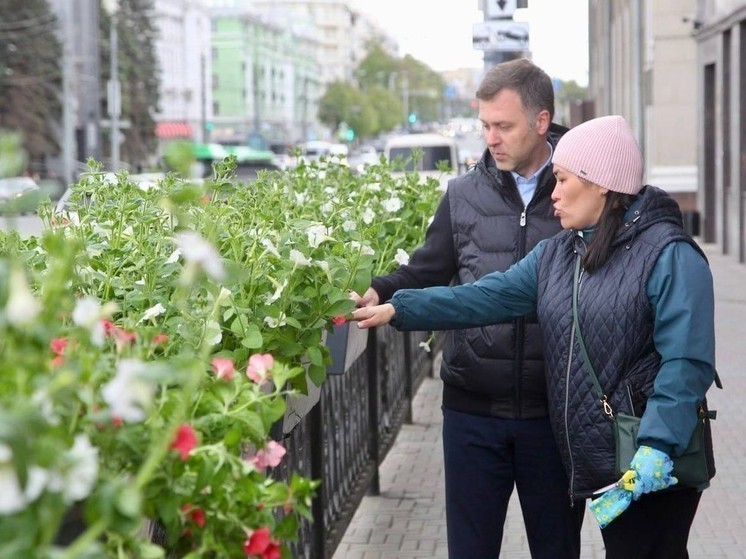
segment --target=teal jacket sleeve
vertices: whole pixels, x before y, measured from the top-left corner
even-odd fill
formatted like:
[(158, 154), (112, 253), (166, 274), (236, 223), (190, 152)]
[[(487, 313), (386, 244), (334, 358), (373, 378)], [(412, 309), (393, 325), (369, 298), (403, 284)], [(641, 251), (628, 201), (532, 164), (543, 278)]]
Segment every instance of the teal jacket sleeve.
[(543, 240), (525, 257), (503, 273), (495, 272), (488, 274), (471, 284), (449, 287), (432, 287), (424, 289), (407, 289), (397, 291), (389, 302), (395, 307), (395, 316), (391, 324), (400, 330), (410, 330), (429, 331), (468, 328), (508, 321), (535, 312), (537, 295), (537, 269), (539, 256), (543, 248)]
[(673, 456), (679, 456), (687, 447), (696, 423), (696, 410), (714, 379), (715, 367), (714, 296), (711, 272), (704, 258), (687, 242), (676, 242), (667, 246), (659, 257), (646, 286), (648, 297), (654, 311), (654, 344), (661, 357), (661, 366), (643, 416), (638, 435), (638, 443), (656, 448)]

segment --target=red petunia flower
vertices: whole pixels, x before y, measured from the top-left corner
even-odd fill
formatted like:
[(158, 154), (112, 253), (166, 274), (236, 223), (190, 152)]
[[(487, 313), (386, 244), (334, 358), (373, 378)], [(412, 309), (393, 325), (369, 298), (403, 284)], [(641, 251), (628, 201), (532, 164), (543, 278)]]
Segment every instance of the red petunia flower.
[(182, 505), (181, 509), (185, 514), (186, 518), (201, 528), (205, 526), (206, 522), (206, 516), (204, 510), (200, 508), (194, 506), (190, 504)]
[(195, 430), (189, 424), (181, 424), (178, 429), (175, 437), (170, 446), (170, 449), (179, 451), (181, 460), (187, 460), (192, 449), (194, 449), (197, 445), (197, 438)]
[(244, 544), (244, 551), (247, 557), (257, 557), (261, 559), (281, 559), (281, 549), (279, 541), (271, 538), (268, 527), (263, 527), (253, 531)]
[(339, 316), (333, 317), (331, 321), (335, 326), (339, 326), (344, 325), (347, 321), (345, 317), (341, 315)]
[(247, 556), (257, 555), (261, 556), (268, 548), (271, 542), (270, 532), (268, 527), (263, 527), (256, 530), (254, 530), (244, 544), (244, 551)]

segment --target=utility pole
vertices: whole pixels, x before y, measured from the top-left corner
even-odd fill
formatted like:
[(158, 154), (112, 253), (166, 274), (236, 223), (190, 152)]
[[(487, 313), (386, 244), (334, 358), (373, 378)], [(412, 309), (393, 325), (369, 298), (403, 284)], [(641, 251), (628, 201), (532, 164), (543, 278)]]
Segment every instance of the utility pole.
[(73, 104), (74, 100), (73, 89), (74, 72), (73, 25), (73, 0), (65, 0), (64, 6), (63, 57), (63, 147), (63, 180), (65, 187), (74, 182), (73, 170), (75, 138), (73, 117), (74, 109)]
[(402, 76), (402, 101), (404, 112), (404, 124), (406, 128), (409, 128), (409, 83), (408, 76), (405, 72)]
[(120, 125), (119, 118), (121, 114), (121, 89), (118, 74), (118, 6), (118, 0), (104, 0), (104, 6), (110, 16), (110, 80), (108, 86), (108, 104), (107, 108), (111, 123), (110, 135), (111, 139), (111, 166), (113, 172), (118, 172), (120, 165)]

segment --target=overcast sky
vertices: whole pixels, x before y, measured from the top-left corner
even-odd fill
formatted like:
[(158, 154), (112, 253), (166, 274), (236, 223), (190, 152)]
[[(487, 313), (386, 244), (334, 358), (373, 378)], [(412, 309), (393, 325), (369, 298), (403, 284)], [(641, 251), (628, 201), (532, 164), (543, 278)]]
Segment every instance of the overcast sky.
[[(472, 48), (472, 29), (474, 23), (483, 21), (483, 13), (477, 9), (478, 0), (349, 0), (351, 5), (355, 6), (376, 20), (399, 42), (401, 55), (410, 54), (437, 71), (449, 70), (464, 67), (483, 68), (482, 53)], [(530, 45), (534, 62), (554, 77), (566, 80), (574, 79), (581, 85), (588, 84), (587, 0), (528, 0), (528, 13)]]

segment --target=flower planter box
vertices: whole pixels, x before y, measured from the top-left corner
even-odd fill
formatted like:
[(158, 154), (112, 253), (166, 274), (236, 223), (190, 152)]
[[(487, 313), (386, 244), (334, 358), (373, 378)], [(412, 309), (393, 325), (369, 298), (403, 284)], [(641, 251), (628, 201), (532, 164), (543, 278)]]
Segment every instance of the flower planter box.
[(359, 329), (356, 323), (347, 322), (338, 326), (334, 326), (334, 331), (328, 335), (326, 343), (329, 349), (332, 361), (331, 365), (327, 367), (327, 375), (343, 375), (351, 366), (366, 350), (368, 338), (368, 330)]
[(292, 431), (319, 401), (321, 392), (321, 388), (315, 385), (306, 372), (307, 394), (295, 394), (286, 396), (286, 409), (285, 414), (282, 420), (282, 430), (283, 438), (289, 435)]

